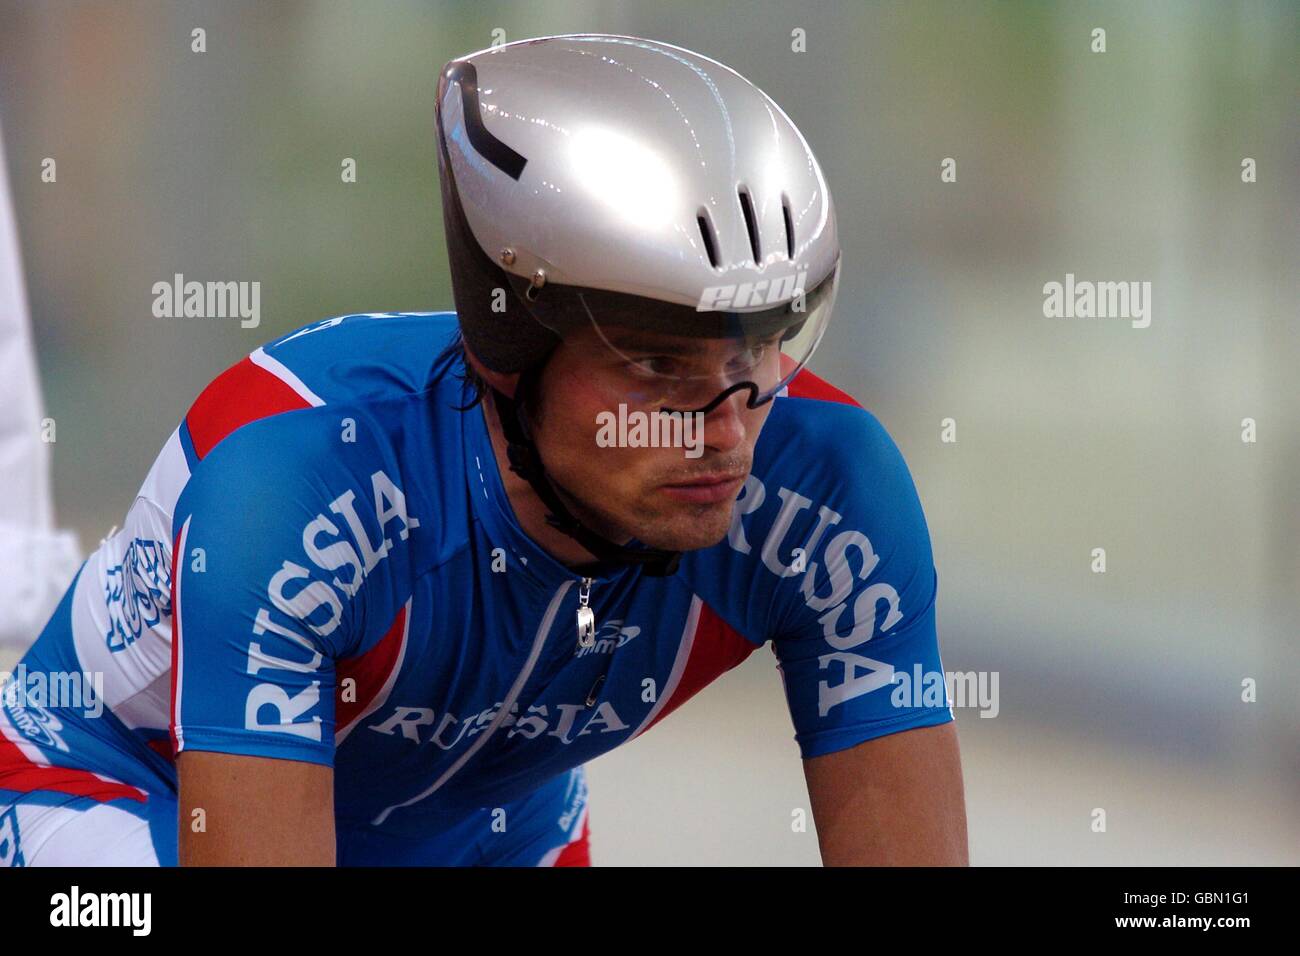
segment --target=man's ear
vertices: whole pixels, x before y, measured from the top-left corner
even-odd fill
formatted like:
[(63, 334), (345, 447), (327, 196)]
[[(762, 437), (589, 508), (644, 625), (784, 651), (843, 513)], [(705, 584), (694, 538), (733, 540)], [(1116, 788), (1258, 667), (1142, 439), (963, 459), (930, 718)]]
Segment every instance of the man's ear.
[(514, 399), (521, 373), (505, 373), (494, 371), (486, 367), (482, 362), (472, 351), (466, 342), (464, 349), (467, 358), (475, 373), (490, 386), (508, 397)]

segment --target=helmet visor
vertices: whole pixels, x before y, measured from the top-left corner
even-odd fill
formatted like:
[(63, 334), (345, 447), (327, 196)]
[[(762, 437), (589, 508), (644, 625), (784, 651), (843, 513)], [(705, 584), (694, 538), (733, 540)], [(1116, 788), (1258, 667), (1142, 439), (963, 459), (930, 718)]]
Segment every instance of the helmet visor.
[[(838, 284), (839, 264), (813, 288), (805, 289), (792, 282), (769, 290), (752, 286), (718, 286), (706, 291), (705, 299), (695, 308), (625, 294), (561, 286), (547, 287), (534, 297), (524, 280), (517, 289), (536, 320), (567, 341), (583, 348), (585, 384), (603, 393), (610, 403), (645, 409), (687, 412), (708, 410), (728, 395), (741, 390), (752, 409), (775, 397), (806, 364), (822, 337), (833, 310)], [(779, 305), (766, 305), (760, 300), (780, 297)]]

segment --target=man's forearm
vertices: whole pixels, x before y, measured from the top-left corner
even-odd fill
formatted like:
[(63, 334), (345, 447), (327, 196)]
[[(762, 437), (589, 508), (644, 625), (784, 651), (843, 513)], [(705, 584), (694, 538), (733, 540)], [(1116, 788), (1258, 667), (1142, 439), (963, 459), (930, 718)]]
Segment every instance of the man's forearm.
[(804, 765), (823, 862), (826, 866), (925, 865), (965, 866), (969, 864), (964, 796), (955, 722), (933, 727), (919, 728), (871, 740), (843, 751), (805, 760)]
[(334, 866), (336, 853), (332, 768), (310, 763), (217, 753), (185, 751), (177, 758), (180, 784), (178, 861), (181, 866)]

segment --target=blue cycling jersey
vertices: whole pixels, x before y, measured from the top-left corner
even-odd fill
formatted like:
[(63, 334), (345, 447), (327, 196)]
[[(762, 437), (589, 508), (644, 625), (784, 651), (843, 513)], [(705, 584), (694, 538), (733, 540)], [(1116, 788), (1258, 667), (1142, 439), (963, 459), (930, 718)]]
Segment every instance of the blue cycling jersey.
[[(765, 642), (775, 650), (801, 756), (814, 757), (897, 731), (950, 721), (948, 701), (895, 693), (895, 674), (942, 673), (935, 629), (936, 578), (924, 516), (905, 462), (879, 421), (843, 394), (804, 370), (773, 403), (724, 541), (684, 555), (677, 573), (658, 579), (630, 566), (587, 577), (561, 564), (522, 532), (506, 495), (481, 407), (466, 409), (461, 379), (435, 361), (457, 329), (454, 313), (353, 315), (315, 323), (273, 341), (217, 378), (200, 396), (155, 463), (123, 527), (90, 557), (24, 664), (30, 671), (103, 673), (104, 711), (100, 715), (12, 700), (4, 704), (0, 789), (21, 790), (34, 765), (90, 771), (111, 786), (175, 794), (174, 752), (189, 749), (317, 762), (334, 766), (339, 830), (428, 840), (480, 808), (524, 799), (603, 752), (638, 736)], [(581, 647), (575, 626), (581, 593), (596, 615), (596, 642)]]

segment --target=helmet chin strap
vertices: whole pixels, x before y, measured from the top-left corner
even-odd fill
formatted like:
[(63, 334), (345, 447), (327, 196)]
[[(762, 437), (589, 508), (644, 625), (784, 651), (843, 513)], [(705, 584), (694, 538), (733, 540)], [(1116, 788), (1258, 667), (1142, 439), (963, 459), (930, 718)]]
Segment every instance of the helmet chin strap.
[[(586, 527), (571, 512), (557, 493), (556, 487), (547, 474), (531, 434), (522, 403), (507, 396), (495, 388), (490, 388), (508, 446), (510, 469), (527, 480), (548, 510), (546, 520), (551, 526), (575, 539), (602, 562), (627, 565), (640, 565), (647, 576), (662, 577), (674, 574), (680, 562), (682, 552), (653, 548), (631, 548), (615, 543)], [(530, 370), (521, 374), (516, 394), (526, 393), (525, 378), (534, 373)]]

